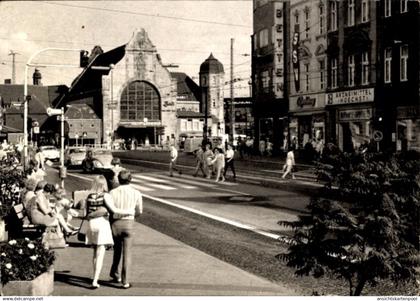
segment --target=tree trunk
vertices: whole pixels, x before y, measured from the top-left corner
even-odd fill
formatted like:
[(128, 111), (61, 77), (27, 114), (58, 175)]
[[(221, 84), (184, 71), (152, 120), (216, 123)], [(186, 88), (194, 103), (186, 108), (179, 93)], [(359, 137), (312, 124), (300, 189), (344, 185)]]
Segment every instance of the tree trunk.
[(363, 289), (365, 285), (366, 281), (364, 280), (360, 280), (356, 287), (355, 291), (354, 292), (354, 296), (360, 296)]

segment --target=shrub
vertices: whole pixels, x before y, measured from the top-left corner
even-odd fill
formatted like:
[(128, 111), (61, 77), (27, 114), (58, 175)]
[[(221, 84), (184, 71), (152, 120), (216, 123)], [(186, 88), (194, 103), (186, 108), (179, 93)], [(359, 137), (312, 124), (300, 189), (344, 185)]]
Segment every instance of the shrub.
[(40, 239), (34, 240), (30, 240), (27, 238), (22, 239), (10, 240), (9, 242), (0, 244), (0, 249), (1, 281), (3, 285), (10, 281), (17, 280), (32, 280), (48, 270), (48, 269), (53, 263), (55, 259), (54, 252), (46, 248)]
[(294, 231), (292, 242), (287, 252), (276, 256), (282, 260), (285, 260), (289, 266), (295, 267), (298, 275), (311, 275), (319, 277), (330, 274), (348, 281), (351, 295), (360, 295), (366, 284), (375, 285), (382, 279), (389, 278), (398, 283), (416, 280), (420, 259), (418, 250), (420, 233), (419, 216), (420, 205), (419, 201), (420, 187), (420, 157), (418, 153), (407, 153), (392, 155), (374, 153), (356, 154), (346, 154), (331, 148), (318, 167), (318, 176), (326, 182), (322, 195), (327, 197), (313, 197), (308, 206), (309, 214), (300, 216), (297, 222), (280, 222), (280, 224), (292, 227)]

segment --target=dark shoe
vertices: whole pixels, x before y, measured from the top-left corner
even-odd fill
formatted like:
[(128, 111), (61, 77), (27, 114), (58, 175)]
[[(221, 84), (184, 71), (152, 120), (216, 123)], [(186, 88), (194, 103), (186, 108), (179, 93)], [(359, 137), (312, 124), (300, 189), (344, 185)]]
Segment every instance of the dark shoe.
[(115, 283), (121, 283), (122, 281), (123, 280), (119, 277), (112, 277), (111, 275), (111, 279), (110, 282)]
[(182, 175), (182, 171), (179, 171), (179, 175)]

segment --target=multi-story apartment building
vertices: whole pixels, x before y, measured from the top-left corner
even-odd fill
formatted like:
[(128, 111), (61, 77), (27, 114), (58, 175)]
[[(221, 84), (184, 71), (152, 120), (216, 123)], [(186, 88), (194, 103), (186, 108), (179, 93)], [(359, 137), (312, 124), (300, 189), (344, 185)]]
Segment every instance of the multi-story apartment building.
[(399, 150), (419, 147), (419, 123), (418, 119), (419, 97), (419, 41), (420, 35), (418, 30), (420, 22), (419, 5), (418, 1), (394, 0), (373, 1), (365, 0), (348, 0), (344, 1), (328, 1), (328, 89), (326, 104), (329, 117), (327, 134), (342, 150), (351, 151), (358, 148), (361, 144), (376, 141), (381, 150)]
[(288, 128), (288, 121), (287, 117), (288, 111), (287, 71), (288, 67), (286, 62), (288, 53), (287, 47), (288, 33), (286, 25), (288, 24), (288, 12), (290, 4), (286, 1), (253, 0), (253, 26), (254, 32), (252, 38), (252, 89), (253, 109), (255, 120), (255, 130), (256, 142), (268, 139), (273, 142), (275, 151), (278, 151), (283, 144), (284, 136)]
[(420, 30), (420, 15), (419, 2), (404, 0), (398, 1), (385, 0), (378, 2), (378, 56), (381, 62), (378, 72), (377, 89), (378, 104), (377, 102), (378, 116), (383, 120), (377, 125), (384, 133), (384, 147), (390, 147), (396, 151), (414, 149), (420, 150), (420, 123), (419, 119), (420, 103)]
[(290, 48), (289, 83), (289, 128), (290, 142), (295, 147), (302, 148), (309, 142), (323, 143), (325, 138), (325, 124), (326, 120), (325, 109), (325, 93), (327, 86), (326, 52), (327, 48), (327, 0), (321, 0), (314, 1), (306, 0), (292, 0), (290, 3), (290, 38), (288, 47)]
[(326, 105), (329, 115), (329, 126), (326, 133), (343, 151), (352, 151), (364, 143), (369, 143), (373, 134), (374, 128), (375, 104), (377, 93), (375, 86), (378, 78), (378, 70), (373, 66), (379, 66), (378, 49), (377, 8), (376, 2), (365, 0), (361, 1), (348, 0), (344, 1), (329, 1), (328, 6), (328, 78), (328, 92), (326, 96)]

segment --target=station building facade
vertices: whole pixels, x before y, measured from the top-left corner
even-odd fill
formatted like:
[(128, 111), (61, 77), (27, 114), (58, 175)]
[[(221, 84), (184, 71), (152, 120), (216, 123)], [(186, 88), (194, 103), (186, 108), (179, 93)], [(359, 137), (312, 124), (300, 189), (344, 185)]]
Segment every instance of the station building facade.
[[(153, 144), (158, 145), (178, 143), (183, 139), (192, 135), (196, 137), (203, 137), (205, 120), (211, 129), (223, 122), (223, 94), (219, 92), (223, 89), (223, 72), (214, 77), (212, 64), (221, 64), (211, 55), (200, 67), (200, 83), (205, 83), (203, 79), (208, 78), (212, 85), (211, 89), (203, 89), (184, 73), (178, 72), (170, 72), (168, 66), (164, 65), (158, 52), (143, 28), (134, 32), (132, 37), (128, 43), (104, 53), (100, 47), (95, 47), (92, 51), (89, 59), (89, 63), (82, 72), (74, 81), (67, 94), (58, 105), (73, 108), (78, 105), (82, 105), (90, 107), (102, 122), (98, 129), (103, 143), (109, 143), (114, 139), (134, 139), (140, 144)], [(203, 99), (207, 94), (208, 108), (207, 115), (204, 110)], [(191, 127), (187, 126), (190, 121)]]

